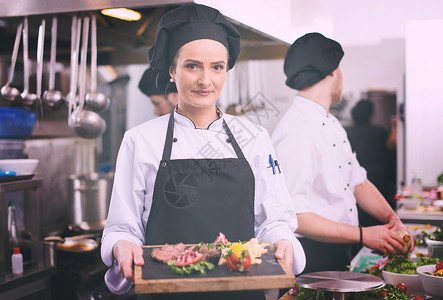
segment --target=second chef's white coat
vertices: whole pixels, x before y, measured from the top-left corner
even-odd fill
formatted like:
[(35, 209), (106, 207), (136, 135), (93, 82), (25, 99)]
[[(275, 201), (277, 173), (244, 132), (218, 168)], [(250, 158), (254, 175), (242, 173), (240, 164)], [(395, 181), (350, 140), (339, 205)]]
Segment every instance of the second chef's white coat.
[(336, 117), (326, 111), (320, 104), (300, 96), (296, 96), (292, 104), (273, 132), (272, 141), (280, 161), (281, 166), (285, 173), (286, 184), (297, 213), (314, 213), (329, 220), (350, 225), (358, 225), (358, 214), (354, 192), (354, 188), (366, 180), (366, 171), (360, 166), (352, 149), (344, 129)]
[[(291, 204), (283, 176), (276, 167), (274, 175), (269, 163), (269, 153), (276, 159), (268, 133), (265, 129), (246, 120), (224, 114), (210, 125), (208, 129), (196, 129), (192, 121), (179, 113), (175, 113), (174, 132), (175, 141), (172, 146), (171, 159), (206, 158), (232, 158), (237, 156), (231, 144), (227, 142), (228, 137), (222, 125), (222, 118), (226, 121), (250, 165), (255, 178), (255, 230), (256, 236), (260, 241), (273, 243), (281, 239), (287, 239), (292, 242), (294, 250), (293, 272), (297, 274), (303, 271), (305, 264), (305, 257), (301, 244), (294, 236), (294, 232), (297, 226), (296, 212)], [(117, 159), (114, 181), (109, 213), (102, 240), (102, 258), (105, 264), (113, 267), (108, 272), (106, 281), (111, 290), (116, 293), (121, 289), (127, 290), (130, 285), (123, 282), (125, 278), (119, 276), (116, 263), (113, 259), (112, 250), (114, 243), (121, 239), (129, 240), (139, 245), (144, 245), (145, 227), (149, 216), (155, 180), (157, 172), (163, 151), (169, 117), (169, 114), (144, 123), (126, 132), (121, 145)]]

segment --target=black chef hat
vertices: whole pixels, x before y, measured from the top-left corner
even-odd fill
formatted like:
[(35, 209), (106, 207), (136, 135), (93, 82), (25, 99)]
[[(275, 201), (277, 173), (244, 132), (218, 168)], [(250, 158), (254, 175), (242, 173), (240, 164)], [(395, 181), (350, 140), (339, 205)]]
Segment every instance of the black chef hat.
[(160, 19), (158, 26), (156, 38), (148, 54), (149, 61), (152, 68), (161, 73), (161, 77), (165, 79), (165, 73), (169, 75), (169, 66), (177, 50), (185, 44), (194, 40), (203, 39), (211, 39), (222, 43), (228, 50), (229, 57), (228, 68), (230, 69), (234, 66), (240, 52), (240, 34), (232, 24), (216, 9), (203, 5), (191, 3), (181, 6), (173, 10), (166, 12)]
[(176, 90), (175, 84), (169, 84), (168, 85), (169, 81), (163, 82), (158, 82), (157, 77), (158, 73), (153, 70), (152, 68), (148, 68), (143, 74), (138, 86), (141, 91), (148, 96), (155, 95), (163, 95), (166, 93), (177, 93), (177, 88)]
[(344, 54), (342, 47), (339, 43), (326, 37), (319, 33), (308, 33), (295, 41), (289, 49), (286, 55), (284, 65), (284, 71), (287, 77), (286, 85), (294, 89), (300, 90), (307, 86), (310, 86), (318, 82), (334, 71), (338, 66)]

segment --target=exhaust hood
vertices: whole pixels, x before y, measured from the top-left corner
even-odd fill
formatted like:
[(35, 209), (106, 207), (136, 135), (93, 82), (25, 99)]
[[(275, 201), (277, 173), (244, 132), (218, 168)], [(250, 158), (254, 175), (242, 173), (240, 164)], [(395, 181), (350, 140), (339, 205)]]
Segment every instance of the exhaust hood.
[[(70, 46), (70, 35), (71, 19), (74, 14), (80, 15), (96, 11), (98, 20), (98, 53), (99, 64), (117, 65), (147, 63), (147, 53), (154, 40), (159, 18), (165, 12), (185, 3), (190, 3), (194, 1), (164, 0), (75, 0), (0, 0), (0, 36), (2, 40), (0, 47), (0, 56), (9, 58), (13, 46), (16, 28), (25, 15), (29, 17), (30, 56), (35, 57), (36, 48), (38, 27), (42, 18), (46, 18), (50, 23), (50, 14), (58, 14), (57, 55), (57, 61), (69, 64)], [(289, 47), (288, 43), (230, 18), (228, 18), (241, 34), (242, 40), (242, 49), (239, 60), (261, 59), (282, 59)], [(142, 14), (140, 21), (126, 21), (106, 16), (100, 13), (100, 9), (120, 7), (130, 8)], [(47, 39), (45, 43), (45, 61), (49, 60), (49, 52), (50, 26), (48, 26)]]

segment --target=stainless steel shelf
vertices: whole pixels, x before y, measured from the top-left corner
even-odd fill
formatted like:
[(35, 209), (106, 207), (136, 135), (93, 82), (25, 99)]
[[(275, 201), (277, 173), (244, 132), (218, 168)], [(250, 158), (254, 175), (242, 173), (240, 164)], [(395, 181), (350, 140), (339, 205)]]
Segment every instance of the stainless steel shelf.
[(42, 258), (43, 254), (39, 247), (34, 247), (41, 239), (41, 220), (40, 216), (41, 210), (40, 196), (42, 184), (42, 178), (35, 177), (31, 179), (11, 181), (0, 183), (0, 237), (0, 245), (2, 245), (0, 261), (0, 278), (4, 278), (7, 273), (11, 268), (11, 263), (9, 247), (9, 236), (7, 220), (8, 220), (8, 202), (7, 198), (9, 192), (22, 191), (24, 192), (24, 213), (27, 221), (26, 226), (31, 234), (30, 246), (31, 254), (31, 261), (37, 261)]

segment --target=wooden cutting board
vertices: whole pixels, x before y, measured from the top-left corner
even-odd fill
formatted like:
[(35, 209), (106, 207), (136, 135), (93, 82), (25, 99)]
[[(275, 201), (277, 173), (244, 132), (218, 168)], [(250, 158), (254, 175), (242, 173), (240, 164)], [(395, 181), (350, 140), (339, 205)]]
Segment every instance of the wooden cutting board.
[(289, 288), (295, 286), (295, 276), (282, 259), (278, 261), (275, 257), (271, 247), (267, 247), (268, 253), (261, 256), (262, 263), (251, 265), (250, 269), (245, 272), (241, 272), (231, 271), (226, 265), (218, 266), (204, 274), (193, 274), (184, 276), (173, 273), (167, 264), (161, 263), (153, 260), (150, 255), (153, 248), (157, 248), (162, 246), (143, 246), (145, 266), (135, 266), (135, 292), (139, 294), (146, 293), (194, 292), (225, 291), (247, 290)]

